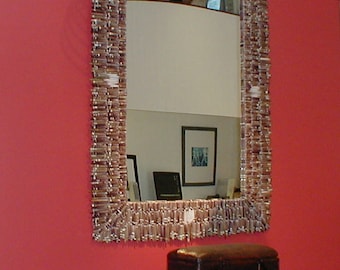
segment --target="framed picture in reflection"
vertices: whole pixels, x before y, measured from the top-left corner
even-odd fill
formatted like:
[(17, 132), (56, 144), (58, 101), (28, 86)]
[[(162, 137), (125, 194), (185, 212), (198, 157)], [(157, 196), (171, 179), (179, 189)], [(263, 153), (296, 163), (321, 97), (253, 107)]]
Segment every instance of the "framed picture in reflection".
[(193, 186), (214, 185), (216, 176), (216, 157), (217, 135), (217, 128), (213, 127), (204, 127), (182, 126), (182, 182), (183, 186)]

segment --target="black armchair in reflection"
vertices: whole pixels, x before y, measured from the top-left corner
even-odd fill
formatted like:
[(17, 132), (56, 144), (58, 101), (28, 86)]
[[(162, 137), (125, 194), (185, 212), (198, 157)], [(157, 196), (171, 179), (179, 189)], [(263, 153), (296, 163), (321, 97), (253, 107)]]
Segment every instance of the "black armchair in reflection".
[(153, 174), (156, 193), (157, 200), (181, 200), (182, 198), (182, 192), (181, 187), (180, 176), (178, 172), (168, 172), (155, 171)]

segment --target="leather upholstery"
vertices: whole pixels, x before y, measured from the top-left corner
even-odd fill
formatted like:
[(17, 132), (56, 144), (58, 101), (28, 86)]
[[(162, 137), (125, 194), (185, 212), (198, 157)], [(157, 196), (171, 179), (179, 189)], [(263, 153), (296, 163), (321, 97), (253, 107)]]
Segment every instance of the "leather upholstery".
[(263, 245), (255, 244), (238, 243), (236, 244), (210, 245), (202, 246), (194, 246), (177, 249), (168, 253), (168, 270), (227, 270), (279, 270), (279, 260), (277, 251), (272, 248)]

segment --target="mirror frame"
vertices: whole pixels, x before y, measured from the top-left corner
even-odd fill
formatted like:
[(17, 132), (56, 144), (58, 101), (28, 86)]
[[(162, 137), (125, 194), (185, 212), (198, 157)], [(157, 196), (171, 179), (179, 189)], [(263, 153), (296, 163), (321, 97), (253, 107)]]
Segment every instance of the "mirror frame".
[(240, 175), (241, 199), (217, 199), (207, 200), (127, 202), (126, 136), (126, 109), (127, 105), (126, 78), (126, 0), (92, 0), (92, 96), (91, 100), (92, 110), (91, 129), (92, 133), (91, 160), (92, 208), (93, 238), (101, 242), (176, 240), (187, 240), (212, 236), (226, 236), (238, 233), (251, 233), (269, 230), (270, 214), (270, 203), (272, 190), (271, 171), (271, 157), (270, 136), (271, 130), (269, 85), (270, 73), (269, 40), (267, 0), (241, 0), (240, 14), (241, 26), (241, 161)]

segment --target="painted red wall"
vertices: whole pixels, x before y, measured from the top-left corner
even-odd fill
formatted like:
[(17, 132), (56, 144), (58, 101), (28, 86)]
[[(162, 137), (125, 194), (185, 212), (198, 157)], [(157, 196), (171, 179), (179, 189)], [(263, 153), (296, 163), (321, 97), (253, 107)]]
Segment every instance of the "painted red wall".
[[(166, 253), (171, 250), (188, 244), (184, 242), (105, 244), (96, 243), (91, 238), (90, 193), (89, 174), (90, 63), (90, 1), (79, 0), (35, 1), (14, 0), (0, 2), (0, 69), (0, 216), (0, 269), (10, 270), (63, 269), (166, 269)], [(244, 241), (268, 244), (280, 251), (281, 269), (336, 269), (339, 264), (339, 202), (339, 136), (340, 44), (339, 3), (335, 0), (286, 1), (270, 0), (270, 15), (272, 70), (272, 128), (274, 190), (272, 208), (272, 228), (266, 233), (234, 236), (229, 238), (215, 238), (193, 241), (193, 245)]]

